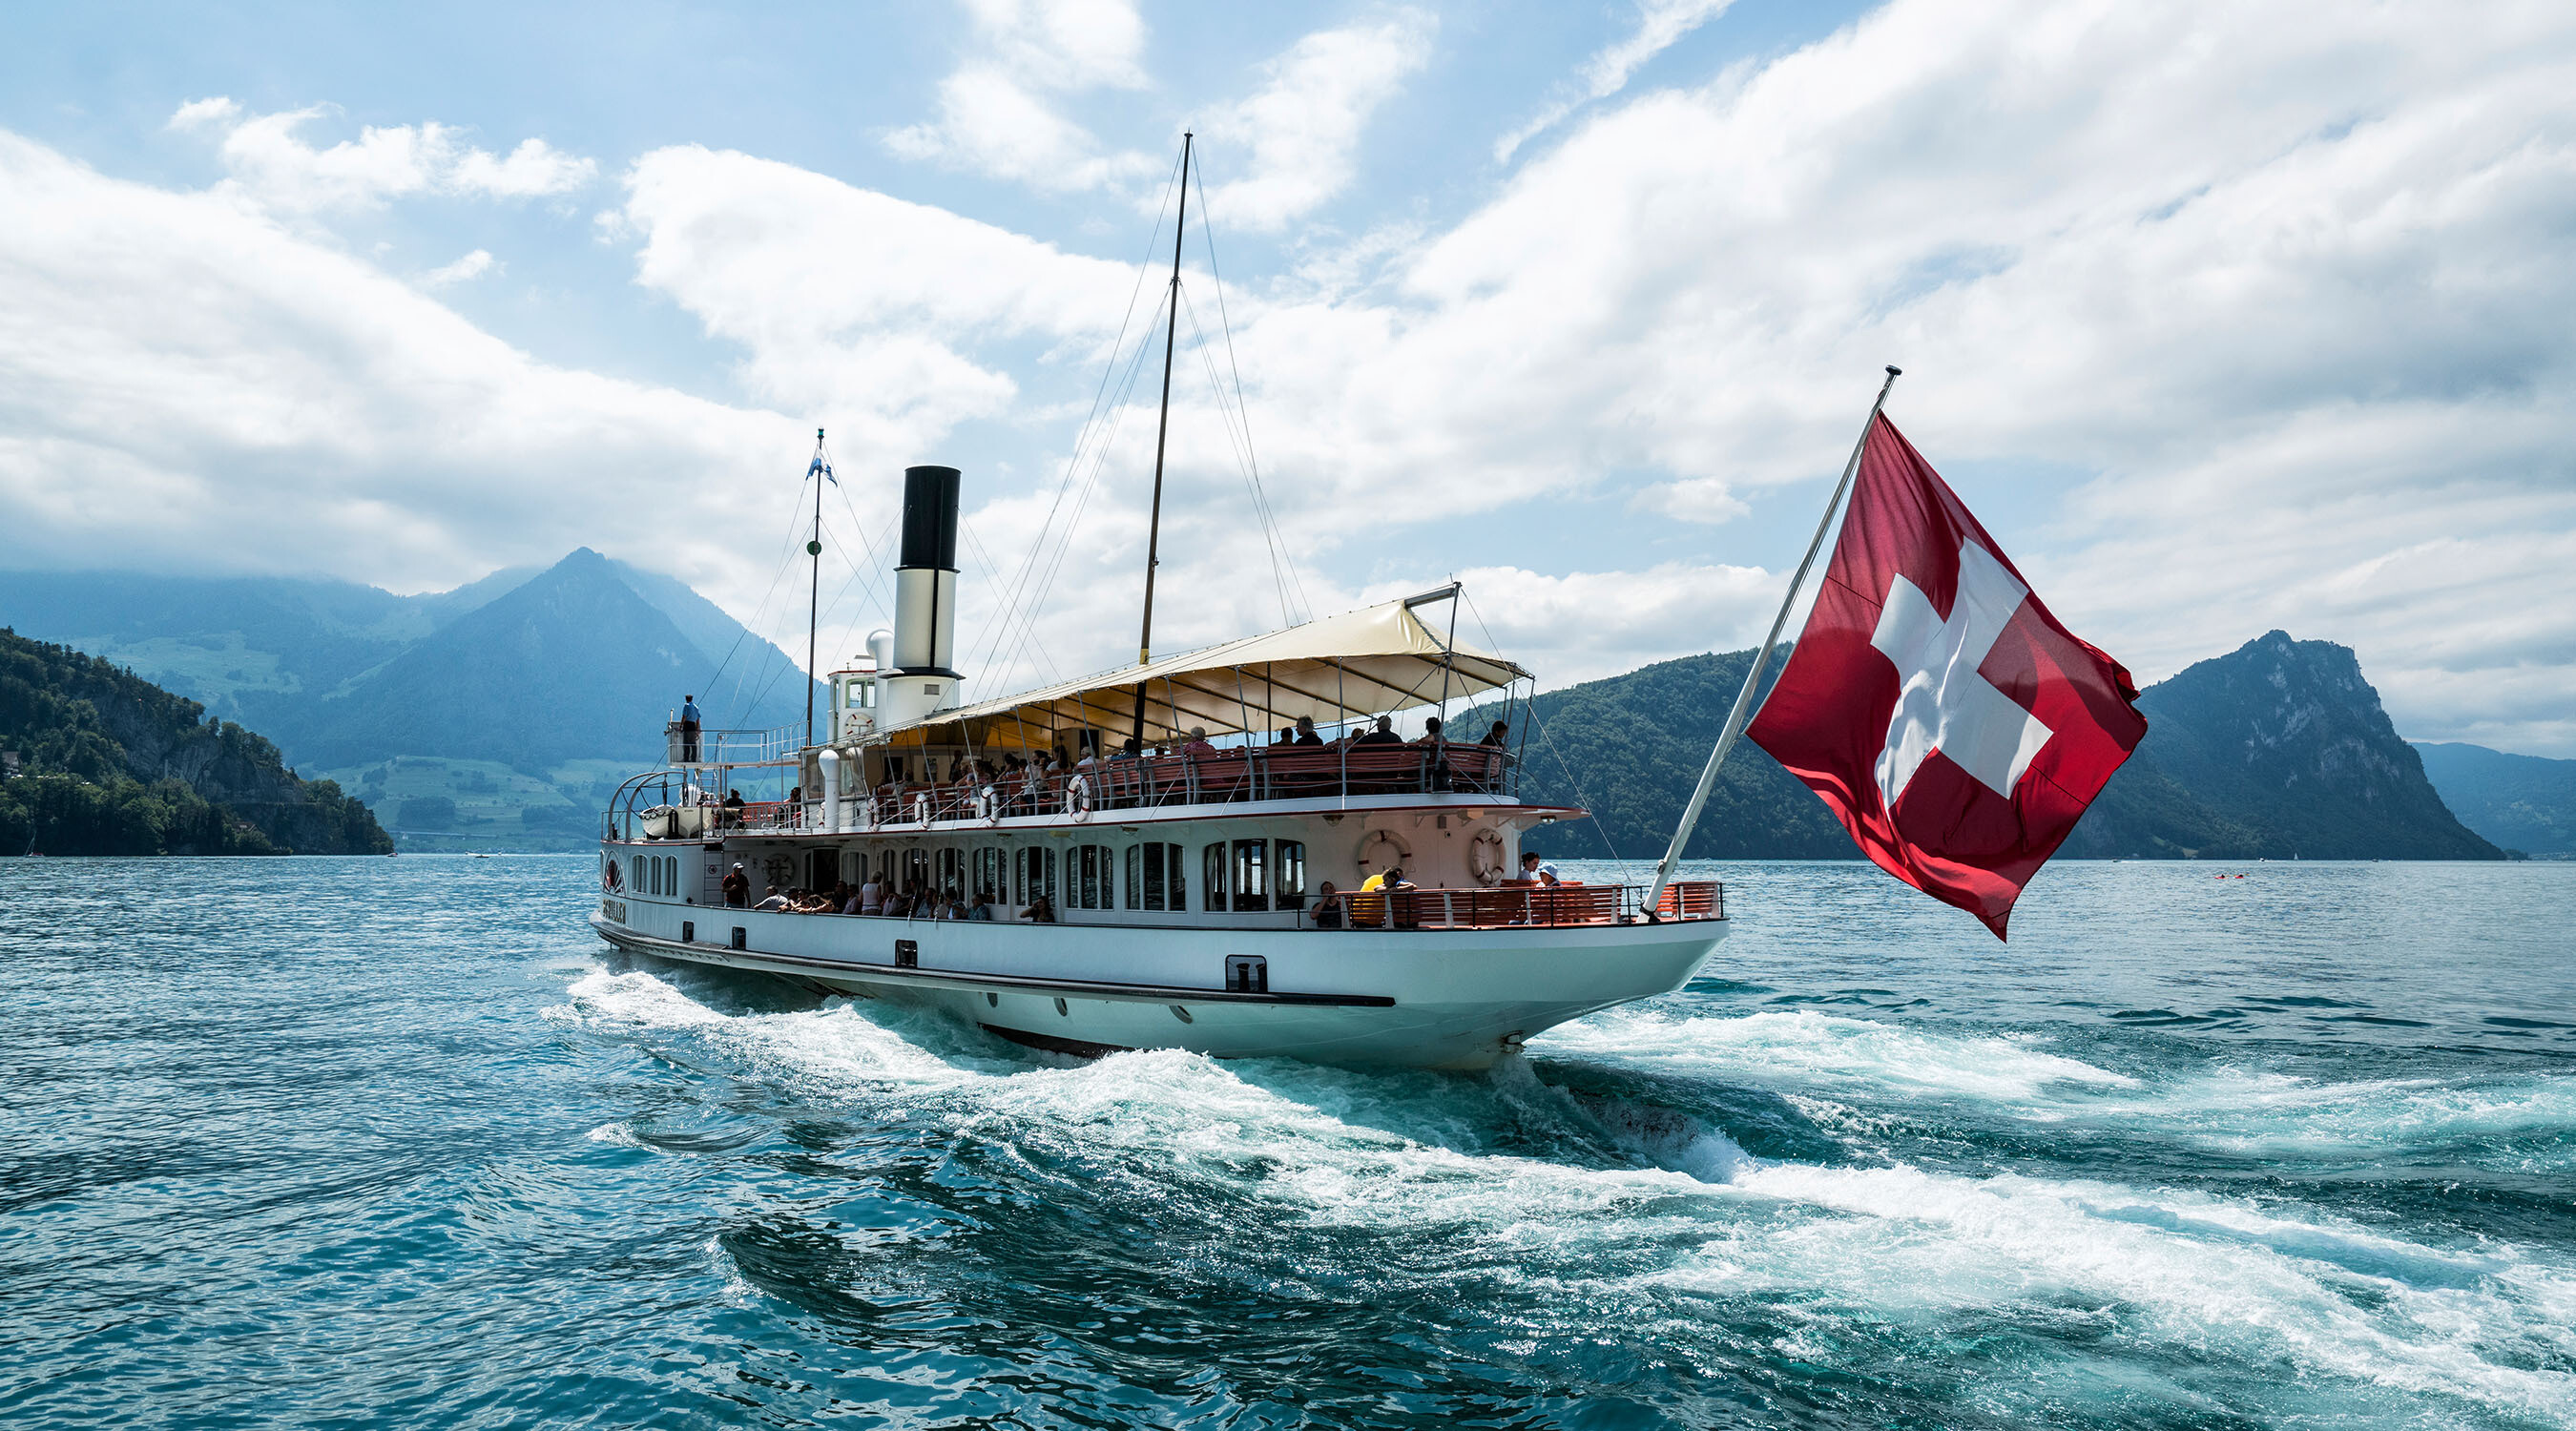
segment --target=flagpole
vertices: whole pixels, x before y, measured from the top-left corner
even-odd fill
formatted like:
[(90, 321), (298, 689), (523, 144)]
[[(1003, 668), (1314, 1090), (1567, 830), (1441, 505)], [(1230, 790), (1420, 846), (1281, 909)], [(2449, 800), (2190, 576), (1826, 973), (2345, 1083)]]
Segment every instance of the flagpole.
[(1750, 667), (1728, 719), (1686, 807), (1666, 853), (1659, 864), (1645, 907), (1648, 919), (1653, 920), (1684, 847), (1701, 816), (1723, 762), (1752, 715), (1757, 690), (1800, 590), (1850, 487), (1881, 409), (1901, 369), (1889, 364), (1886, 377), (1840, 479), (1764, 641)]

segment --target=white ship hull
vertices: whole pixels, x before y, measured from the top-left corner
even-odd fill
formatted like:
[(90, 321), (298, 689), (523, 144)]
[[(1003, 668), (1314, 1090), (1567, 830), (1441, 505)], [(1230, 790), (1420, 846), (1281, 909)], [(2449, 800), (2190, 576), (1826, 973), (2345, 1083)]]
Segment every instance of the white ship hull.
[[(940, 1010), (1022, 1045), (1081, 1055), (1139, 1048), (1181, 1048), (1220, 1057), (1292, 1057), (1322, 1063), (1472, 1070), (1488, 1066), (1532, 1035), (1594, 1010), (1679, 989), (1706, 963), (1727, 926), (1722, 919), (1550, 928), (1376, 930), (1222, 929), (1116, 924), (1039, 925), (788, 914), (610, 897), (591, 921), (603, 938), (632, 954), (779, 974), (819, 991), (887, 999)], [(1229, 987), (1229, 959), (1260, 958), (1266, 988)]]

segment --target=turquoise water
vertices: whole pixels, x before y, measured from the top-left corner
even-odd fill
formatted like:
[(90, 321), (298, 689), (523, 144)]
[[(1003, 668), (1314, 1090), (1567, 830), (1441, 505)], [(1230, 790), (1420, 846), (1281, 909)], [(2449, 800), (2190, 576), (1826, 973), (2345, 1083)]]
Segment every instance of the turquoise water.
[(1491, 1076), (1371, 1075), (1152, 1052), (1063, 1066), (916, 1014), (800, 999), (748, 978), (614, 964), (584, 928), (592, 864), (582, 857), (0, 863), (0, 1422), (10, 1426), (927, 1425), (2576, 1427), (2576, 864), (2251, 866), (2061, 865), (2045, 872), (2002, 947), (1969, 920), (1856, 865), (1720, 866), (1738, 922), (1711, 975), (1680, 995), (1569, 1025)]

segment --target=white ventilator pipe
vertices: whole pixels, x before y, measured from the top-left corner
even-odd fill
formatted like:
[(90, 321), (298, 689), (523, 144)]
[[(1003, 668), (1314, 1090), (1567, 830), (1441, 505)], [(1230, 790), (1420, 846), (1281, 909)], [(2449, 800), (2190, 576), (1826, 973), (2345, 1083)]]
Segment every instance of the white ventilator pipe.
[(841, 798), (840, 757), (837, 751), (827, 746), (817, 752), (822, 778), (825, 827), (829, 833), (837, 834), (841, 832)]
[(1702, 813), (1722, 763), (1752, 715), (1755, 696), (1791, 610), (1856, 473), (1874, 424), (1901, 369), (1889, 364), (1884, 371), (1888, 374), (1811, 542), (1792, 579), (1776, 617), (1747, 674), (1741, 690), (1658, 869), (1645, 907), (1647, 919), (1654, 919), (1673, 870)]

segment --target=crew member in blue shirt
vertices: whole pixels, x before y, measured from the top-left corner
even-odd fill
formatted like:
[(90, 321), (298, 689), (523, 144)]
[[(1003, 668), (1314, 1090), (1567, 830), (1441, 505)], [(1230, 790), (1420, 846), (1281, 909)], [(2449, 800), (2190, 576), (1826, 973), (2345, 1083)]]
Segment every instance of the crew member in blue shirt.
[(685, 695), (679, 718), (681, 741), (681, 762), (685, 764), (697, 763), (700, 757), (701, 716), (692, 694)]

